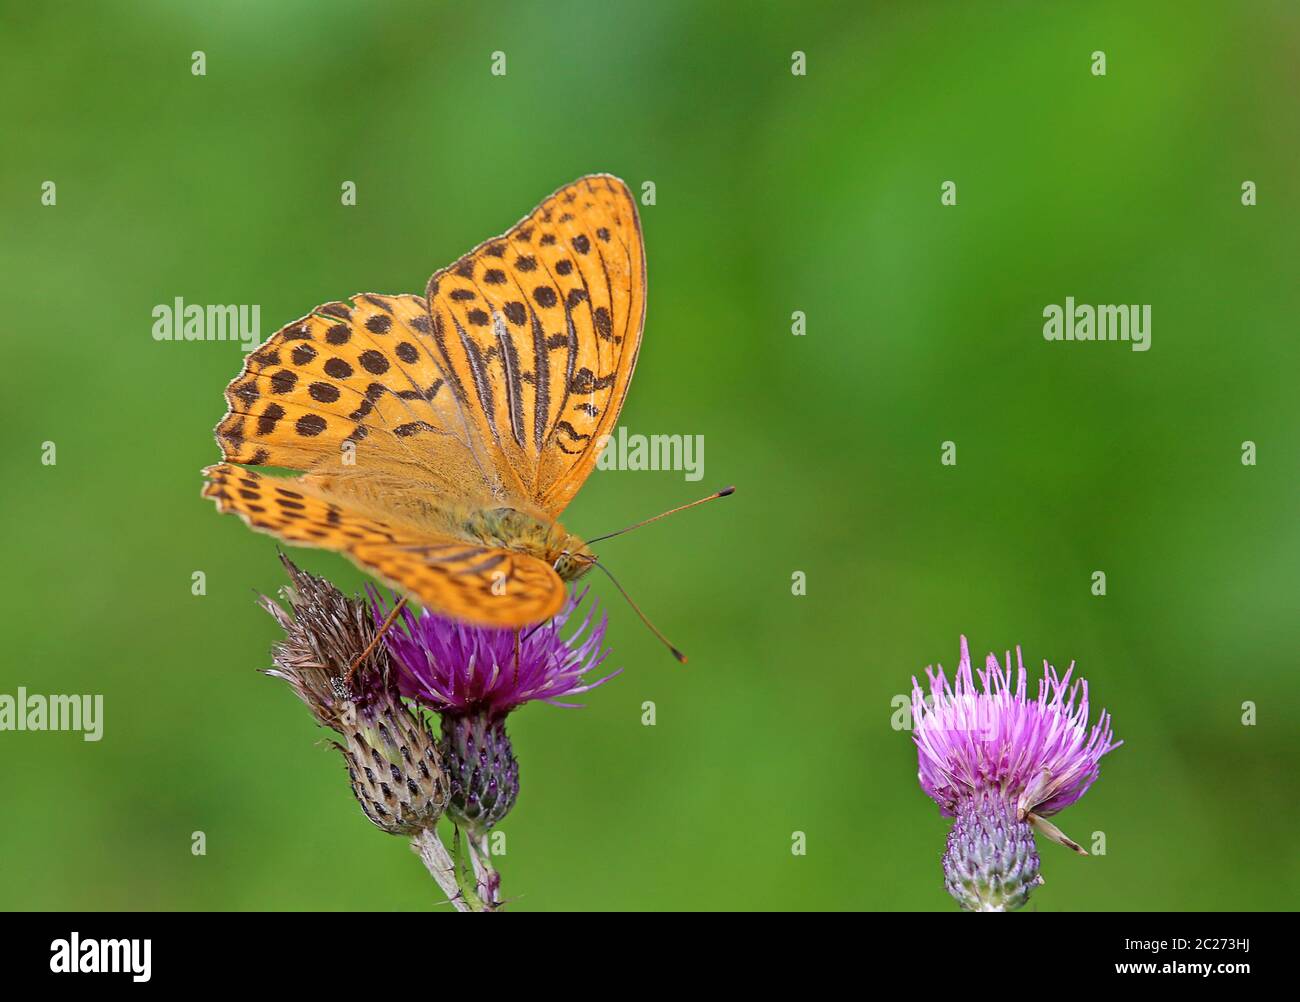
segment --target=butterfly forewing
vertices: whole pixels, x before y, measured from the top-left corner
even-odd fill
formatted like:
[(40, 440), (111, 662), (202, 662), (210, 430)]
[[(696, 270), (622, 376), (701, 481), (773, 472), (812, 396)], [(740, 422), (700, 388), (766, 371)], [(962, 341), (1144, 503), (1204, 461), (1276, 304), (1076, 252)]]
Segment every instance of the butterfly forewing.
[(500, 466), (513, 470), (528, 499), (554, 518), (567, 505), (596, 462), (602, 436), (613, 430), (639, 351), (645, 304), (645, 270), (643, 244), (634, 199), (622, 181), (607, 175), (592, 175), (560, 189), (506, 234), (488, 241), (431, 278), (427, 290), (433, 336), (446, 369), (454, 374), (453, 387)]
[(415, 482), (431, 482), (453, 497), (482, 498), (492, 480), (490, 468), (474, 454), (472, 435), (428, 342), (429, 315), (422, 297), (362, 294), (346, 302), (328, 303), (281, 329), (247, 358), (243, 371), (225, 390), (229, 411), (215, 431), (225, 460), (305, 470), (364, 454), (367, 465), (402, 471)]

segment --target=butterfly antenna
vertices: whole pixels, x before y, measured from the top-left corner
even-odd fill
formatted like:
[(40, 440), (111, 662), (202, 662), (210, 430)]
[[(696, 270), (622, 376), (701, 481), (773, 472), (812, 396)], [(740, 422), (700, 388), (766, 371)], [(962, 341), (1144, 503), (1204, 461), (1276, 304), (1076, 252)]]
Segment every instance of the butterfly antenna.
[(683, 664), (687, 663), (687, 657), (667, 639), (659, 629), (648, 619), (613, 575), (605, 566), (593, 558), (590, 562), (608, 576), (612, 582), (649, 630), (667, 647), (678, 662)]
[(671, 509), (660, 514), (633, 524), (614, 532), (591, 539), (586, 541), (589, 545), (609, 539), (674, 514), (716, 499), (729, 496), (735, 492), (735, 486), (728, 486), (708, 496), (687, 504)]

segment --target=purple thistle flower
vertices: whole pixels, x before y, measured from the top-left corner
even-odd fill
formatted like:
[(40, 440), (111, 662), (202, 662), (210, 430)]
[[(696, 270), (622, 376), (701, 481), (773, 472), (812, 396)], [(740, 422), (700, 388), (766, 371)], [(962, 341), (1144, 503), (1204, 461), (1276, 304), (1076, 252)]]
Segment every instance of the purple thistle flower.
[[(397, 665), (396, 679), (401, 693), (441, 713), (465, 714), (478, 713), (499, 719), (525, 703), (535, 700), (570, 708), (582, 705), (558, 701), (562, 698), (588, 692), (620, 673), (621, 668), (591, 683), (584, 678), (603, 663), (609, 652), (603, 649), (606, 616), (594, 622), (595, 602), (582, 622), (566, 639), (561, 633), (585, 597), (586, 591), (570, 597), (557, 616), (541, 625), (520, 630), (516, 665), (516, 629), (474, 626), (424, 610), (417, 616), (407, 606), (385, 638)], [(388, 610), (374, 590), (371, 595), (375, 617), (381, 623)]]
[[(564, 631), (585, 597), (585, 592), (569, 598), (559, 613), (546, 623), (521, 630), (475, 626), (424, 610), (417, 616), (407, 607), (384, 639), (395, 664), (395, 680), (401, 694), (442, 714), (442, 749), (452, 785), (447, 814), (478, 843), (506, 815), (518, 799), (518, 765), (504, 724), (508, 713), (529, 701), (540, 701), (567, 708), (581, 705), (560, 700), (592, 690), (621, 672), (621, 668), (592, 682), (585, 679), (606, 660), (604, 614), (597, 621), (594, 601), (582, 622), (564, 636)], [(383, 600), (372, 590), (372, 613), (379, 623), (388, 615)]]
[(1089, 729), (1088, 686), (1081, 678), (1071, 683), (1074, 665), (1062, 677), (1046, 661), (1036, 700), (1028, 699), (1026, 673), (1018, 647), (1014, 677), (1008, 651), (1005, 668), (990, 653), (984, 670), (973, 672), (965, 636), (961, 637), (961, 660), (952, 685), (940, 669), (927, 668), (930, 692), (928, 698), (914, 676), (912, 698), (913, 738), (918, 750), (920, 787), (939, 805), (942, 815), (956, 818), (943, 859), (947, 889), (964, 907), (974, 910), (1008, 910), (1024, 905), (1033, 887), (1042, 882), (1031, 830), (1085, 855), (1085, 851), (1045, 819), (1080, 799), (1098, 776), (1100, 758), (1123, 742), (1114, 742), (1107, 712)]

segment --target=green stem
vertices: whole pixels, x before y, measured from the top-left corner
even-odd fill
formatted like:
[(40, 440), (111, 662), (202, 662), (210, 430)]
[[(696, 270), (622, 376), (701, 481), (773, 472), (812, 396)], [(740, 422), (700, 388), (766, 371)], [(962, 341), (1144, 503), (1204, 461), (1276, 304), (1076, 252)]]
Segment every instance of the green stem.
[(469, 837), (468, 842), (477, 884), (477, 895), (484, 903), (487, 910), (497, 910), (500, 905), (500, 876), (492, 864), (488, 844), (488, 836), (485, 832), (477, 838)]

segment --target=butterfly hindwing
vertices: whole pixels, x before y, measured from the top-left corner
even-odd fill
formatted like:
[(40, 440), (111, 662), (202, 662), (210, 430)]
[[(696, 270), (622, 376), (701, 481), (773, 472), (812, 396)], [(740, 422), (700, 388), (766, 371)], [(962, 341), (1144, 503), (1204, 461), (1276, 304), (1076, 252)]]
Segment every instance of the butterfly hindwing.
[(426, 289), (434, 344), (458, 396), (498, 467), (512, 472), (527, 499), (554, 518), (565, 508), (596, 462), (603, 437), (613, 430), (634, 369), (641, 338), (645, 306), (645, 268), (643, 242), (634, 197), (621, 180), (608, 175), (590, 175), (558, 190), (508, 232), (483, 244), (431, 278)]
[(493, 627), (520, 627), (547, 620), (559, 612), (565, 600), (565, 585), (548, 563), (525, 553), (447, 538), (432, 537), (419, 543), (357, 543), (348, 553), (357, 564), (385, 582), (414, 594), (428, 608), (465, 621)]
[(393, 588), (408, 592), (431, 610), (487, 626), (516, 627), (546, 620), (560, 610), (565, 598), (564, 584), (548, 563), (527, 554), (499, 548), (370, 513), (345, 496), (331, 496), (313, 485), (309, 479), (271, 477), (225, 463), (204, 469), (208, 481), (202, 493), (215, 501), (220, 512), (235, 512), (252, 527), (296, 544), (337, 550)]

